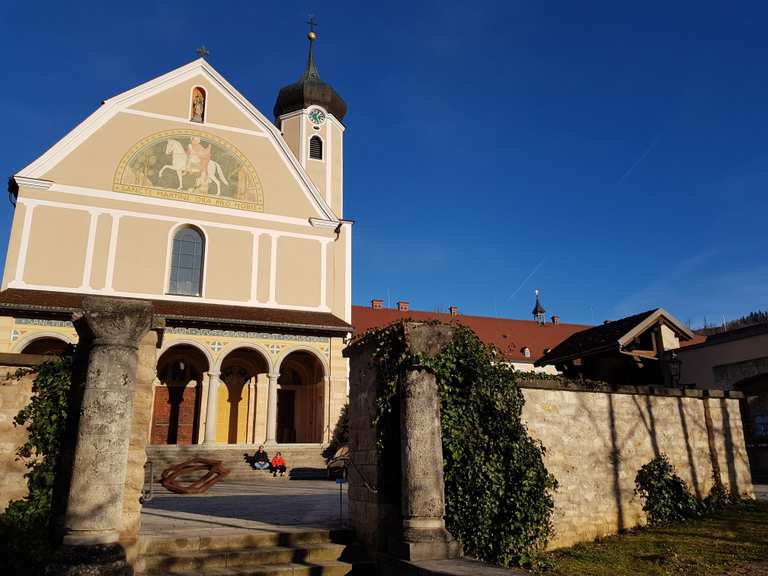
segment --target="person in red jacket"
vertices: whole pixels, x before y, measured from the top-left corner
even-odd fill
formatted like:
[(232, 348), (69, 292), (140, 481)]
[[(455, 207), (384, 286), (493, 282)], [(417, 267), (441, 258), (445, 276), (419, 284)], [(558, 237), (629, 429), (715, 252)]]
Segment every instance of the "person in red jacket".
[(273, 477), (276, 477), (279, 471), (280, 476), (284, 476), (286, 471), (286, 462), (283, 458), (281, 452), (277, 452), (273, 458), (271, 462), (271, 470), (273, 474)]

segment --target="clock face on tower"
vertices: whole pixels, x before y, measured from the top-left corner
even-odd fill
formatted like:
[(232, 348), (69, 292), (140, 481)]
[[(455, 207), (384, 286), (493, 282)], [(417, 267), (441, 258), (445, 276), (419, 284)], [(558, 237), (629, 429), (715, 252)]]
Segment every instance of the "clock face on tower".
[(325, 122), (326, 118), (326, 114), (320, 108), (314, 108), (309, 111), (308, 115), (309, 121), (315, 125), (321, 125)]

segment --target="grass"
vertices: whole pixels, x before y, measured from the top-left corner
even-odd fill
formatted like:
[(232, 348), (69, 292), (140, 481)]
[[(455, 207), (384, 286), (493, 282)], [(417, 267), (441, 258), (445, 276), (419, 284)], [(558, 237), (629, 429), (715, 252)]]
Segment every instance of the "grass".
[(676, 576), (747, 576), (768, 575), (768, 502), (748, 501), (728, 508), (702, 519), (661, 527), (635, 529), (624, 534), (551, 552), (547, 556), (553, 567), (547, 574), (551, 576), (633, 576), (637, 575)]

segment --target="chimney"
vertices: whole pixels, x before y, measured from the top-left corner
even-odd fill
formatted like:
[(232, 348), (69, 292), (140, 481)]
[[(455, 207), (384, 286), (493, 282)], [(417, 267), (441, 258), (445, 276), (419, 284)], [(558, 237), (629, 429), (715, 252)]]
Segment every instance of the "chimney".
[(398, 301), (397, 304), (397, 309), (402, 312), (404, 311), (408, 311), (409, 309), (409, 303), (406, 301)]
[(560, 322), (560, 317), (556, 315), (552, 315), (551, 320), (553, 325), (558, 325)]
[(383, 300), (381, 299), (372, 299), (371, 302), (371, 308), (374, 309), (382, 309), (383, 307)]
[(449, 312), (451, 316), (457, 316), (458, 314), (458, 307), (453, 305), (449, 307)]

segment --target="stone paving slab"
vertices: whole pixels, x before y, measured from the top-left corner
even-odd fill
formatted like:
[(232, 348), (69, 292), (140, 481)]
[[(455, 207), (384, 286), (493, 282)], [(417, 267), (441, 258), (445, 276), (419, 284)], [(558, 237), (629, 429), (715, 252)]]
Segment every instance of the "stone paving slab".
[(256, 530), (267, 531), (292, 531), (309, 528), (318, 529), (331, 529), (344, 527), (347, 521), (348, 510), (346, 484), (341, 487), (341, 515), (339, 487), (335, 482), (323, 481), (292, 480), (265, 476), (246, 482), (231, 482), (223, 481), (215, 485), (206, 494), (192, 495), (180, 495), (169, 492), (159, 485), (155, 488), (154, 497), (143, 506), (141, 518), (141, 534), (163, 536), (208, 536)]
[(433, 560), (404, 563), (414, 570), (406, 573), (409, 575), (420, 576), (531, 576), (530, 572), (524, 570), (511, 568), (502, 568), (471, 559), (457, 559), (455, 560)]

